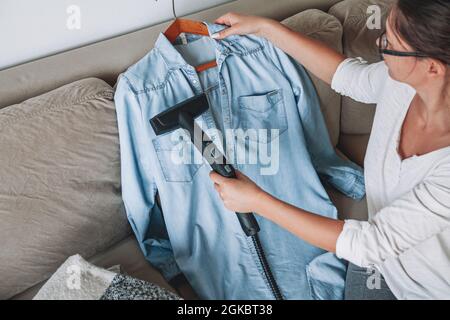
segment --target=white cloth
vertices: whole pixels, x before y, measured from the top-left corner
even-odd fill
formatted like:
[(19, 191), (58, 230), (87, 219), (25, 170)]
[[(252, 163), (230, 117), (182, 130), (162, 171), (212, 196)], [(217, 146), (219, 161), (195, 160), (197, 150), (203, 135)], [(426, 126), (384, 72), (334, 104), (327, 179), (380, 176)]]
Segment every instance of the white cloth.
[(387, 67), (384, 62), (369, 64), (360, 58), (349, 58), (340, 64), (332, 80), (332, 88), (337, 92), (361, 102), (377, 104), (374, 122), (364, 162), (365, 180), (369, 217), (369, 221), (347, 220), (337, 242), (336, 252), (338, 256), (362, 267), (375, 266), (381, 271), (394, 295), (400, 299), (420, 298), (441, 299), (450, 299), (450, 147), (443, 148), (421, 156), (413, 156), (402, 161), (397, 151), (402, 124), (410, 104), (416, 92), (413, 88), (390, 78)]
[(116, 273), (97, 267), (84, 260), (80, 255), (75, 255), (70, 257), (64, 262), (44, 285), (32, 300), (99, 300), (110, 285), (116, 275)]

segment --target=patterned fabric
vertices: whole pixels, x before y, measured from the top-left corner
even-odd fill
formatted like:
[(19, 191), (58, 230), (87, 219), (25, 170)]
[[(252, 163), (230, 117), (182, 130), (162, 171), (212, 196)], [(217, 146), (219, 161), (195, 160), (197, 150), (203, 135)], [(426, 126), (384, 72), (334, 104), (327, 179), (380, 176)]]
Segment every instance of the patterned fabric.
[(120, 266), (116, 266), (106, 269), (93, 265), (79, 255), (75, 255), (70, 257), (64, 262), (39, 291), (33, 300), (178, 300), (182, 299), (175, 294), (154, 284), (133, 278), (127, 275), (116, 273), (111, 270), (116, 270), (120, 271)]
[(110, 285), (106, 290), (100, 300), (181, 300), (181, 298), (165, 289), (150, 283), (123, 275), (119, 274), (115, 276)]

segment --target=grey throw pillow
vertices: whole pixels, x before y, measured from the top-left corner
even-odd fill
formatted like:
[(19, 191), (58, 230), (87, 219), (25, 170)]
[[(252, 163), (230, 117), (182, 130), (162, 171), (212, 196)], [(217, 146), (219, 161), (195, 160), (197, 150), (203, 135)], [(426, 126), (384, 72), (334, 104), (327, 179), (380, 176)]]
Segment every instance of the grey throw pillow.
[(120, 187), (120, 163), (118, 134), (112, 88), (101, 80), (92, 78), (75, 82), (40, 96), (0, 110), (0, 299), (7, 299), (45, 280), (70, 256), (77, 253), (90, 257), (123, 239), (131, 233), (122, 206)]

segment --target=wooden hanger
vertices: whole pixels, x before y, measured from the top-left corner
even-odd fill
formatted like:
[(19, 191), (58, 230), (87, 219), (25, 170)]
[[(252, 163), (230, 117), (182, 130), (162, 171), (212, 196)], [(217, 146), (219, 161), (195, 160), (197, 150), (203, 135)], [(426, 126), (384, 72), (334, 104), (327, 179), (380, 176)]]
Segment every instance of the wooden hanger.
[[(179, 19), (177, 18), (167, 29), (164, 34), (171, 43), (174, 43), (178, 36), (183, 33), (197, 34), (198, 35), (209, 36), (208, 29), (206, 25), (198, 21), (191, 20), (185, 19)], [(218, 66), (215, 60), (203, 64), (195, 67), (196, 71), (199, 72)]]

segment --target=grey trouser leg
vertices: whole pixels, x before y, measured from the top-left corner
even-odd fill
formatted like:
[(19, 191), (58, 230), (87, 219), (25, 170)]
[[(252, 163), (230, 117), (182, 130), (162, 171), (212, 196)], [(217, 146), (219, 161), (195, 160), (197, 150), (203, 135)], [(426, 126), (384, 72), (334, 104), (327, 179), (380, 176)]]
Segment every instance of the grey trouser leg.
[(397, 300), (390, 290), (383, 277), (378, 272), (378, 276), (372, 272), (368, 272), (367, 268), (361, 268), (353, 264), (349, 263), (346, 279), (345, 292), (345, 300)]

